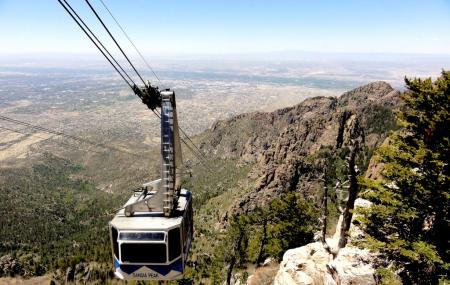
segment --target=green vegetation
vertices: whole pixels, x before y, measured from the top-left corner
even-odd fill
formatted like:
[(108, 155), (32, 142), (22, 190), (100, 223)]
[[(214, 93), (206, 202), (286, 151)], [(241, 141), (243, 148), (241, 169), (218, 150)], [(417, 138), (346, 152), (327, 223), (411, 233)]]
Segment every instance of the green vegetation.
[(0, 275), (17, 275), (28, 276), (39, 275), (59, 269), (64, 273), (67, 267), (72, 267), (81, 262), (94, 262), (104, 269), (102, 274), (106, 274), (110, 268), (111, 257), (107, 224), (111, 216), (111, 209), (117, 208), (121, 202), (120, 196), (105, 193), (96, 189), (93, 184), (82, 178), (81, 174), (83, 167), (73, 164), (69, 161), (46, 153), (38, 163), (31, 167), (17, 168), (0, 168), (2, 180), (0, 182), (0, 217), (0, 256), (9, 255), (18, 265), (15, 269), (4, 272), (0, 271)]
[[(267, 254), (259, 252), (263, 258), (271, 256), (277, 258), (280, 262), (283, 255), (286, 250), (304, 245), (312, 241), (314, 234), (318, 229), (318, 216), (313, 203), (306, 200), (297, 193), (287, 193), (271, 202), (268, 208), (256, 211), (250, 216), (252, 220), (257, 220), (256, 227), (259, 228), (264, 224), (264, 219), (267, 219)], [(259, 244), (264, 242), (261, 237), (257, 236), (253, 238)], [(259, 260), (253, 258), (250, 261), (254, 263)]]
[(227, 268), (227, 281), (233, 270), (235, 265), (243, 270), (248, 262), (259, 266), (263, 260), (269, 257), (273, 257), (280, 262), (286, 250), (304, 245), (313, 241), (314, 233), (319, 229), (317, 224), (318, 218), (317, 213), (314, 208), (313, 203), (307, 201), (297, 193), (291, 192), (282, 195), (281, 197), (272, 201), (267, 207), (257, 209), (251, 213), (234, 217), (230, 221), (228, 230), (226, 236), (221, 245), (219, 253), (219, 260), (220, 268)]
[(183, 187), (193, 191), (194, 219), (194, 240), (191, 250), (191, 266), (187, 268), (187, 272), (185, 279), (181, 283), (191, 284), (192, 282), (199, 283), (203, 280), (210, 280), (206, 283), (222, 280), (224, 275), (219, 276), (218, 270), (219, 264), (217, 260), (218, 250), (225, 235), (223, 229), (218, 226), (221, 221), (227, 214), (227, 210), (238, 197), (247, 190), (239, 182), (243, 180), (247, 175), (251, 167), (249, 165), (240, 167), (236, 167), (237, 159), (216, 159), (206, 161), (193, 167), (194, 176), (183, 181)]
[[(188, 189), (194, 193), (193, 202), (194, 209), (197, 210), (205, 206), (208, 201), (230, 191), (235, 188), (239, 188), (237, 182), (245, 177), (250, 169), (250, 166), (237, 167), (238, 159), (232, 159), (224, 160), (218, 158), (208, 161), (204, 161), (193, 168), (194, 176), (184, 179), (181, 186)], [(208, 210), (212, 216), (212, 210), (219, 210), (216, 206)]]
[[(248, 198), (247, 194), (255, 190), (261, 165), (252, 165), (258, 160), (242, 159), (242, 151), (246, 146), (256, 149), (246, 155), (259, 156), (261, 150), (270, 152), (271, 141), (279, 136), (279, 130), (285, 128), (294, 119), (280, 113), (274, 124), (272, 115), (267, 118), (261, 114), (255, 114), (243, 119), (236, 118), (221, 123), (197, 137), (196, 142), (207, 156), (208, 160), (192, 167), (193, 176), (183, 182), (183, 187), (192, 191), (194, 199), (194, 238), (185, 279), (170, 284), (221, 284), (239, 271), (242, 279), (269, 256), (280, 261), (286, 250), (304, 245), (313, 240), (313, 234), (320, 230), (319, 215), (322, 211), (320, 201), (327, 195), (328, 235), (334, 232), (345, 190), (345, 182), (348, 178), (347, 158), (350, 154), (349, 141), (342, 131), (341, 144), (324, 146), (312, 152), (300, 150), (286, 163), (294, 169), (292, 176), (286, 176), (280, 189), (267, 196), (261, 195), (252, 206), (261, 208), (245, 207), (237, 209)], [(100, 156), (81, 156), (77, 153), (72, 153), (70, 161), (48, 153), (30, 162), (18, 160), (16, 168), (0, 168), (0, 198), (3, 202), (0, 206), (1, 221), (0, 244), (0, 256), (9, 256), (22, 264), (16, 271), (0, 272), (0, 275), (37, 275), (59, 270), (63, 276), (68, 267), (74, 267), (82, 262), (97, 265), (91, 276), (104, 284), (112, 271), (111, 257), (107, 224), (112, 215), (112, 211), (117, 208), (128, 198), (130, 185), (137, 185), (146, 180), (149, 173), (159, 175), (159, 159), (143, 162), (133, 157), (124, 157), (111, 153), (105, 153)], [(358, 128), (356, 133), (367, 139), (370, 143), (362, 145), (355, 162), (362, 173), (366, 170), (375, 146), (385, 139), (387, 132), (397, 128), (392, 110), (374, 103), (365, 107), (364, 112), (348, 113), (355, 115)], [(414, 253), (428, 257), (442, 269), (444, 259), (435, 247), (428, 247), (422, 243), (415, 243)], [(386, 284), (395, 279), (395, 275), (388, 269), (377, 271)], [(387, 245), (375, 233), (370, 236), (373, 245)], [(145, 154), (155, 158), (159, 156), (159, 148)], [(197, 161), (186, 149), (185, 159)], [(132, 282), (129, 284), (156, 284), (151, 282)], [(365, 218), (377, 220), (376, 213)], [(374, 222), (371, 231), (376, 231), (378, 225)], [(268, 275), (274, 274), (273, 265)], [(435, 266), (432, 272), (441, 272)], [(249, 138), (254, 138), (258, 134), (253, 143)], [(434, 222), (436, 218), (426, 220)]]
[[(384, 268), (388, 263), (393, 262), (395, 270), (399, 271), (402, 281), (406, 284), (436, 284), (440, 281), (449, 280), (450, 250), (448, 234), (450, 230), (449, 214), (450, 196), (449, 162), (450, 148), (449, 128), (450, 114), (450, 72), (444, 70), (441, 77), (434, 81), (430, 78), (425, 80), (417, 79), (405, 79), (408, 90), (401, 96), (407, 108), (399, 114), (400, 123), (403, 128), (392, 134), (389, 145), (379, 149), (377, 153), (379, 161), (384, 164), (382, 180), (361, 179), (362, 188), (371, 189), (363, 195), (374, 203), (369, 210), (363, 211), (363, 221), (367, 226), (367, 245), (380, 251), (387, 259), (387, 263), (379, 265)], [(384, 270), (379, 272), (383, 283), (387, 283), (391, 275)]]
[(213, 252), (196, 252), (197, 257), (194, 268), (189, 268), (184, 282), (193, 282), (200, 283), (203, 279), (204, 283), (221, 284), (226, 278), (228, 281), (234, 271), (243, 271), (245, 276), (245, 270), (249, 264), (260, 265), (265, 258), (272, 257), (280, 261), (285, 251), (289, 249), (304, 245), (312, 241), (314, 233), (318, 230), (318, 217), (312, 202), (307, 201), (298, 194), (293, 192), (282, 195), (279, 199), (274, 200), (266, 207), (257, 209), (249, 214), (230, 217), (225, 231), (214, 232), (215, 244)]
[[(330, 147), (322, 147), (312, 155), (306, 157), (306, 162), (311, 164), (312, 166), (317, 172), (322, 171), (322, 174), (316, 174), (321, 178), (316, 180), (321, 186), (320, 190), (314, 193), (319, 204), (320, 202), (319, 198), (322, 197), (327, 196), (327, 226), (326, 231), (327, 235), (333, 235), (335, 232), (340, 213), (339, 207), (345, 208), (345, 198), (347, 195), (346, 183), (348, 179), (348, 163), (347, 158), (350, 153), (349, 147), (344, 147), (337, 149), (333, 149)], [(356, 160), (356, 164), (363, 174), (367, 169), (370, 159), (374, 149), (370, 147), (364, 146), (358, 153)], [(322, 207), (323, 205), (317, 204), (317, 207)]]

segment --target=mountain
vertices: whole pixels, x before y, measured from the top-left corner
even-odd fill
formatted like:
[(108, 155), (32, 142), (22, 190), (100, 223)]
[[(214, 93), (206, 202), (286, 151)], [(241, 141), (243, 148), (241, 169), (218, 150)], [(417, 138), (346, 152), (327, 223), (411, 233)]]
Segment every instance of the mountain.
[(287, 191), (300, 191), (306, 196), (315, 196), (319, 186), (316, 180), (322, 172), (314, 156), (325, 150), (335, 153), (348, 147), (351, 140), (359, 136), (363, 136), (366, 155), (362, 165), (366, 169), (372, 151), (386, 139), (386, 135), (396, 126), (393, 112), (399, 105), (399, 92), (384, 82), (375, 82), (345, 93), (338, 97), (318, 97), (307, 99), (298, 105), (268, 113), (254, 113), (241, 115), (225, 121), (218, 122), (200, 136), (200, 147), (207, 155), (224, 159), (237, 159), (240, 166), (253, 165), (248, 177), (256, 180), (255, 186), (232, 206), (232, 213), (248, 212)]
[[(267, 113), (258, 112), (240, 115), (227, 120), (217, 122), (209, 129), (195, 138), (207, 160), (193, 168), (193, 176), (185, 185), (194, 192), (195, 221), (196, 227), (192, 259), (195, 265), (195, 270), (189, 278), (196, 280), (202, 280), (201, 276), (211, 276), (216, 269), (223, 276), (225, 263), (214, 264), (213, 260), (221, 259), (221, 241), (226, 239), (226, 233), (233, 217), (251, 214), (254, 210), (266, 207), (286, 193), (298, 193), (313, 205), (317, 213), (322, 212), (322, 198), (325, 187), (329, 188), (328, 193), (330, 200), (328, 204), (329, 220), (327, 230), (328, 236), (334, 233), (343, 199), (334, 186), (338, 183), (344, 183), (348, 176), (346, 162), (351, 146), (357, 140), (361, 146), (357, 161), (357, 165), (361, 173), (366, 172), (374, 150), (385, 141), (390, 131), (396, 128), (395, 110), (401, 108), (400, 93), (385, 82), (374, 82), (345, 93), (338, 97), (317, 97), (308, 99), (297, 105)], [(255, 231), (253, 237), (258, 240), (259, 231)], [(255, 243), (251, 237), (249, 243)]]
[[(349, 152), (349, 146), (358, 140), (361, 144), (361, 153), (357, 163), (362, 172), (366, 170), (373, 152), (396, 126), (394, 115), (395, 109), (400, 108), (399, 93), (385, 82), (375, 82), (345, 93), (338, 97), (318, 97), (307, 99), (298, 105), (266, 113), (258, 112), (239, 115), (230, 119), (216, 122), (209, 129), (193, 138), (206, 158), (201, 161), (184, 149), (185, 159), (191, 167), (193, 177), (184, 179), (184, 186), (194, 192), (195, 236), (186, 280), (196, 283), (223, 280), (225, 265), (221, 260), (228, 249), (225, 242), (230, 222), (234, 216), (248, 214), (289, 192), (299, 193), (312, 204), (318, 213), (321, 208), (321, 198), (324, 186), (330, 187), (346, 179), (345, 159)], [(144, 165), (129, 160), (128, 167), (102, 173), (101, 166), (106, 157), (93, 154), (87, 159), (63, 159), (60, 152), (45, 152), (44, 155), (34, 155), (31, 161), (1, 168), (0, 197), (5, 201), (0, 208), (3, 215), (0, 239), (0, 256), (9, 264), (15, 262), (22, 265), (15, 273), (0, 265), (0, 273), (4, 276), (16, 274), (30, 276), (59, 271), (55, 280), (63, 280), (68, 267), (75, 268), (91, 263), (91, 270), (104, 282), (110, 278), (111, 266), (107, 231), (105, 225), (112, 214), (110, 210), (118, 207), (129, 194), (123, 190), (113, 193), (106, 191), (104, 185), (113, 178), (116, 185), (125, 185), (137, 177), (142, 180)], [(331, 191), (329, 234), (333, 232), (337, 221), (339, 204), (338, 193)], [(123, 165), (124, 158), (110, 154), (107, 159), (117, 165)], [(149, 167), (156, 173), (158, 158)], [(38, 235), (33, 233), (48, 231), (52, 234)], [(154, 158), (158, 157), (157, 150), (150, 152)], [(91, 175), (95, 167), (95, 177)]]

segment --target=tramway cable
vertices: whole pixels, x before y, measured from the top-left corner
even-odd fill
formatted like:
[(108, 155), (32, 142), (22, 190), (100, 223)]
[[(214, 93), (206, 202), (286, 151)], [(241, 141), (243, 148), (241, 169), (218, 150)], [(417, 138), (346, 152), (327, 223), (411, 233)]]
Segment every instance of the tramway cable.
[(94, 8), (90, 3), (89, 0), (85, 0), (88, 5), (99, 21), (114, 42), (121, 52), (133, 69), (145, 86), (147, 86), (146, 82), (144, 80), (141, 76), (128, 57), (122, 49), (118, 42), (117, 42), (115, 38), (111, 33), (108, 28), (104, 23), (103, 21)]
[(124, 150), (118, 149), (114, 147), (108, 146), (102, 143), (98, 143), (85, 139), (77, 137), (73, 135), (70, 135), (60, 131), (57, 131), (43, 127), (38, 125), (34, 125), (27, 122), (22, 121), (15, 119), (10, 118), (2, 115), (0, 115), (0, 120), (6, 121), (12, 123), (25, 126), (36, 130), (43, 131), (43, 132), (59, 136), (67, 138), (83, 143), (107, 149), (114, 151), (120, 152), (140, 157), (140, 155), (135, 153)]
[[(159, 81), (161, 81), (149, 64), (145, 59), (131, 39), (109, 9), (106, 5), (103, 0), (100, 0), (102, 4), (108, 12), (120, 29), (124, 34), (128, 40), (132, 45), (141, 58), (150, 70), (158, 80)], [(144, 80), (142, 78), (131, 62), (126, 55), (109, 30), (101, 19), (100, 17), (88, 0), (85, 0), (98, 19), (111, 37), (130, 64), (141, 79), (144, 83), (145, 84)], [(179, 129), (183, 134), (192, 144), (198, 151), (201, 155), (202, 154), (200, 150), (193, 142), (192, 140), (181, 127), (178, 127)]]
[[(183, 129), (179, 126), (178, 128), (181, 132), (188, 140), (197, 151), (199, 155), (201, 155), (206, 161), (206, 158), (199, 148), (198, 148), (192, 140)], [(160, 118), (159, 114), (157, 110), (155, 110), (154, 113), (156, 112), (157, 117)]]
[[(37, 135), (37, 137), (42, 139), (42, 141), (47, 141), (52, 140), (54, 143), (80, 150), (79, 145), (67, 143), (66, 142), (58, 141), (54, 140), (54, 137), (49, 137), (47, 138)], [(27, 132), (23, 129), (27, 129), (28, 127), (19, 130), (6, 127), (2, 126), (0, 126), (0, 130), (3, 130), (12, 132), (25, 135), (35, 135), (38, 133), (33, 133)], [(103, 152), (98, 151), (90, 149), (88, 150), (82, 150), (85, 152), (91, 152), (99, 154), (103, 154)], [(176, 172), (182, 175), (191, 175), (192, 173), (188, 171), (186, 172)], [(119, 210), (122, 209), (121, 207)], [(126, 153), (129, 154), (131, 153)]]
[[(64, 8), (77, 24), (94, 44), (114, 68), (120, 75), (130, 88), (134, 91), (136, 85), (134, 82), (104, 46), (101, 42), (95, 35), (88, 27), (85, 23), (74, 10), (71, 6), (66, 0), (62, 0), (82, 23), (95, 38), (111, 57), (113, 61), (117, 63), (119, 67), (127, 76), (132, 82), (135, 86), (131, 86), (131, 85), (117, 68), (106, 55), (103, 51), (92, 38), (89, 34), (60, 0), (58, 1)], [(144, 81), (139, 73), (131, 62), (114, 37), (106, 26), (103, 21), (88, 0), (85, 0), (102, 25), (108, 33), (129, 63), (139, 77), (142, 81), (146, 85)], [(196, 149), (203, 158), (204, 156), (200, 150), (182, 128), (178, 127), (181, 133), (191, 142), (192, 146)], [(184, 145), (188, 144), (183, 140)], [(121, 27), (118, 21), (117, 24)], [(112, 18), (114, 16), (111, 14)], [(126, 34), (124, 30), (122, 31)], [(148, 67), (152, 70), (150, 66)], [(191, 152), (193, 150), (190, 148)]]
[[(58, 1), (61, 5), (72, 18), (75, 22), (86, 35), (92, 42), (107, 60), (119, 74), (122, 78), (127, 84), (132, 90), (133, 88), (133, 87), (119, 70), (112, 62), (109, 58), (105, 53), (94, 40), (83, 27), (77, 20), (69, 10), (63, 3), (61, 0), (58, 0)], [(64, 0), (63, 1), (69, 6), (69, 4)]]
[(116, 18), (112, 13), (103, 0), (100, 0), (100, 1), (109, 14), (115, 22), (119, 28), (123, 33), (140, 57), (145, 64), (148, 68), (153, 74), (158, 81), (161, 81), (157, 74), (156, 73), (145, 58), (141, 53), (124, 29), (120, 24)]
[[(181, 142), (184, 143), (184, 144), (188, 149), (199, 161), (203, 166), (207, 167), (205, 163), (206, 163), (206, 157), (205, 159), (202, 153), (197, 153), (184, 139), (180, 137)], [(161, 119), (160, 115), (156, 110), (152, 110), (155, 115), (160, 119)], [(180, 126), (178, 129), (184, 133), (184, 130), (183, 132)], [(191, 143), (195, 146), (193, 147), (196, 147), (195, 144)], [(185, 136), (187, 136), (186, 134)]]
[(83, 25), (106, 52), (117, 65), (130, 81), (135, 85), (135, 83), (134, 81), (122, 67), (108, 50), (97, 37), (93, 31), (92, 33), (92, 31), (81, 18), (72, 7), (66, 0), (63, 0), (72, 12)]
[[(1, 126), (0, 125), (0, 129), (16, 133), (21, 134), (28, 135), (32, 135), (37, 133), (31, 133), (25, 132), (22, 130), (17, 130)], [(76, 145), (63, 142), (59, 141), (54, 141), (55, 143), (74, 148), (79, 149), (79, 145)], [(44, 142), (45, 141), (54, 139), (53, 137), (45, 138), (41, 136), (37, 136), (38, 138), (42, 138)], [(87, 150), (87, 152), (93, 152), (101, 154), (103, 153), (98, 151), (92, 150)]]

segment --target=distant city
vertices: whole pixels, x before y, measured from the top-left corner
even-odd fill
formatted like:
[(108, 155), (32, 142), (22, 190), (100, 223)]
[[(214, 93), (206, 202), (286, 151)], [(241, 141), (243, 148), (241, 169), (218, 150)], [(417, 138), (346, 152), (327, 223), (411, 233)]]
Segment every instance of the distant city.
[[(190, 134), (196, 134), (211, 126), (213, 122), (246, 112), (269, 111), (296, 104), (309, 97), (318, 96), (337, 96), (348, 90), (373, 81), (385, 80), (395, 88), (402, 89), (405, 76), (412, 77), (437, 76), (441, 68), (450, 64), (450, 57), (433, 55), (357, 54), (288, 53), (282, 54), (274, 53), (247, 55), (205, 56), (149, 57), (160, 80), (156, 79), (149, 70), (139, 67), (145, 78), (161, 88), (173, 88), (178, 98), (180, 122)], [(18, 56), (0, 57), (0, 113), (27, 121), (39, 123), (58, 129), (62, 127), (72, 133), (127, 142), (134, 140), (152, 145), (158, 143), (159, 130), (155, 116), (142, 105), (111, 67), (106, 65), (101, 55), (67, 55)]]

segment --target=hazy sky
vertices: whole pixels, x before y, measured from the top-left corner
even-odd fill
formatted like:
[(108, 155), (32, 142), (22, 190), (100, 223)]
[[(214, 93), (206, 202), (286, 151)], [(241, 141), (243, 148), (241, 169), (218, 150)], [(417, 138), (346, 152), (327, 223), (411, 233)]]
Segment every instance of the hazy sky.
[[(450, 0), (407, 1), (379, 0), (368, 1), (352, 0), (306, 1), (294, 0), (290, 1), (278, 0), (201, 0), (104, 0), (141, 50), (150, 53), (197, 53), (201, 54), (261, 52), (290, 50), (324, 52), (378, 52), (450, 54)], [(66, 13), (56, 0), (0, 0), (0, 54), (38, 52), (55, 52), (92, 53), (96, 52), (95, 48)], [(84, 0), (68, 0), (74, 7), (106, 41), (107, 35), (89, 11)], [(90, 0), (125, 46), (125, 40), (101, 5), (100, 0)]]

